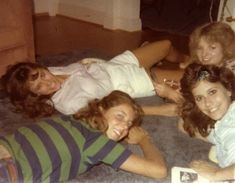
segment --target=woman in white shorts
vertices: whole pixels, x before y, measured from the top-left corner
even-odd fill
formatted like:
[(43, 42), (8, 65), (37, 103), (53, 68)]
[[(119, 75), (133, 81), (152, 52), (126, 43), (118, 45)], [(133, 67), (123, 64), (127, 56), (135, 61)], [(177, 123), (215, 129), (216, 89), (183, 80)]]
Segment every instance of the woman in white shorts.
[[(89, 58), (83, 60), (64, 67), (51, 67), (47, 68), (36, 63), (25, 62), (16, 64), (10, 67), (2, 78), (3, 84), (13, 104), (21, 111), (32, 117), (50, 115), (55, 109), (64, 114), (73, 114), (86, 105), (90, 100), (102, 98), (114, 90), (120, 90), (127, 93), (134, 98), (141, 97), (152, 96), (156, 94), (154, 83), (150, 76), (150, 70), (153, 65), (165, 58), (170, 61), (175, 62), (182, 58), (182, 57), (177, 51), (172, 48), (170, 41), (164, 40), (145, 45), (132, 51), (127, 51), (115, 57), (107, 62), (99, 59)], [(176, 115), (177, 107), (173, 104), (165, 104), (167, 105), (155, 106), (145, 106), (144, 109), (145, 114), (165, 115), (168, 116)], [(173, 94), (171, 99), (174, 99)]]

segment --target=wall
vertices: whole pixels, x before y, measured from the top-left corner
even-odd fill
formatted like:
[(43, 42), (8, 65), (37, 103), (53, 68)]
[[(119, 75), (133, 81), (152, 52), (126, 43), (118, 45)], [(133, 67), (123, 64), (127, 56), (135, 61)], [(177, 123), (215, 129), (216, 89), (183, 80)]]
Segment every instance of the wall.
[(46, 13), (50, 15), (51, 16), (55, 16), (57, 14), (58, 10), (58, 5), (60, 0), (34, 0), (34, 12), (37, 14), (42, 14)]
[(36, 14), (47, 13), (49, 12), (49, 1), (51, 0), (34, 0), (34, 11)]
[(142, 25), (140, 17), (140, 0), (106, 0), (105, 17), (104, 15), (103, 23), (104, 27), (110, 29), (120, 29), (130, 31), (137, 31), (142, 29)]
[(82, 0), (34, 0), (35, 6), (35, 13), (43, 13), (47, 12), (50, 16), (54, 16), (58, 14), (85, 21), (101, 25), (105, 28), (113, 30), (118, 29), (124, 30), (132, 32), (133, 31), (137, 31), (141, 30), (140, 7), (140, 0)]
[[(227, 23), (231, 25), (231, 26), (235, 31), (235, 2), (234, 0), (230, 0), (224, 1), (226, 0), (220, 0), (220, 4), (218, 16), (218, 21), (222, 21)], [(231, 17), (230, 21), (226, 21), (230, 19), (227, 17)], [(223, 7), (225, 2), (226, 2), (225, 7)]]
[(75, 18), (89, 22), (103, 25), (103, 19), (105, 12), (105, 0), (60, 0), (59, 4), (58, 11), (59, 14), (74, 18)]

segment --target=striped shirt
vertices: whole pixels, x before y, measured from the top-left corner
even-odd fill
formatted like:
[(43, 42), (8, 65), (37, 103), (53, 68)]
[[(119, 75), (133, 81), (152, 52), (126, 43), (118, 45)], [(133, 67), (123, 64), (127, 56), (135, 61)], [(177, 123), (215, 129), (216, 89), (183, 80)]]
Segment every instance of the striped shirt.
[(227, 112), (222, 119), (218, 120), (215, 124), (215, 126), (210, 133), (208, 137), (208, 140), (212, 143), (216, 145), (216, 155), (219, 164), (221, 168), (227, 167), (233, 164), (235, 164), (235, 102), (233, 102), (230, 106)]
[(111, 165), (114, 169), (119, 168), (124, 161), (131, 155), (131, 152), (125, 148), (120, 144), (109, 139), (99, 131), (89, 128), (87, 124), (81, 123), (68, 116), (61, 116), (45, 119), (32, 125), (20, 128), (13, 134), (0, 138), (0, 143), (8, 149), (16, 163), (19, 177), (23, 182), (55, 182), (69, 180), (86, 171), (93, 166), (102, 162)]

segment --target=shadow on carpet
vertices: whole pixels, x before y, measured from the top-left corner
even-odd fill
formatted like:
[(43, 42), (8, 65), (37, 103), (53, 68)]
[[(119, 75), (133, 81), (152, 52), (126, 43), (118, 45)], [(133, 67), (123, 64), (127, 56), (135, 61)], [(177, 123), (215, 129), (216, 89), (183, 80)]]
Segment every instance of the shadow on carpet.
[[(206, 143), (199, 140), (190, 138), (178, 131), (176, 127), (178, 118), (173, 117), (151, 116), (145, 116), (142, 125), (151, 135), (155, 144), (159, 147), (166, 161), (168, 169), (168, 176), (164, 179), (160, 180), (156, 180), (137, 175), (120, 170), (117, 171), (103, 164), (93, 167), (87, 172), (81, 175), (76, 179), (67, 182), (71, 183), (141, 183), (170, 183), (171, 179), (170, 170), (171, 166), (182, 166), (187, 167), (192, 160), (199, 159), (207, 159), (207, 156), (210, 146)], [(33, 123), (34, 121), (12, 111), (15, 110), (3, 93), (1, 93), (0, 102), (0, 136), (13, 132), (17, 128), (23, 125), (27, 125)], [(53, 55), (37, 58), (38, 62), (48, 66), (57, 65), (65, 65), (79, 60), (86, 57), (95, 57), (107, 59), (112, 57), (106, 53), (95, 50), (85, 49), (83, 50), (79, 50), (57, 55)], [(136, 99), (138, 103), (152, 105), (164, 103), (162, 99), (156, 96), (152, 97), (148, 97)], [(142, 154), (138, 146), (132, 145), (127, 146), (133, 151), (139, 154)]]

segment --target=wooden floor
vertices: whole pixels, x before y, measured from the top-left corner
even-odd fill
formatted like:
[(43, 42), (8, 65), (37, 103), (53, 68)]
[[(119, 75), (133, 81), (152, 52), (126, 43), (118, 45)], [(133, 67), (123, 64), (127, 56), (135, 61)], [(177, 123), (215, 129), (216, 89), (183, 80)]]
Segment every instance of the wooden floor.
[(82, 48), (93, 48), (97, 49), (104, 50), (114, 55), (118, 54), (125, 50), (129, 49), (133, 49), (137, 47), (145, 41), (154, 41), (164, 39), (170, 39), (177, 48), (183, 52), (187, 52), (188, 39), (189, 38), (177, 35), (173, 35), (166, 33), (153, 31), (146, 29), (142, 31), (134, 32), (127, 32), (119, 30), (113, 31), (104, 29), (102, 26), (76, 20), (61, 16), (52, 17), (46, 16), (36, 16), (34, 22), (36, 55), (39, 56), (66, 52)]

